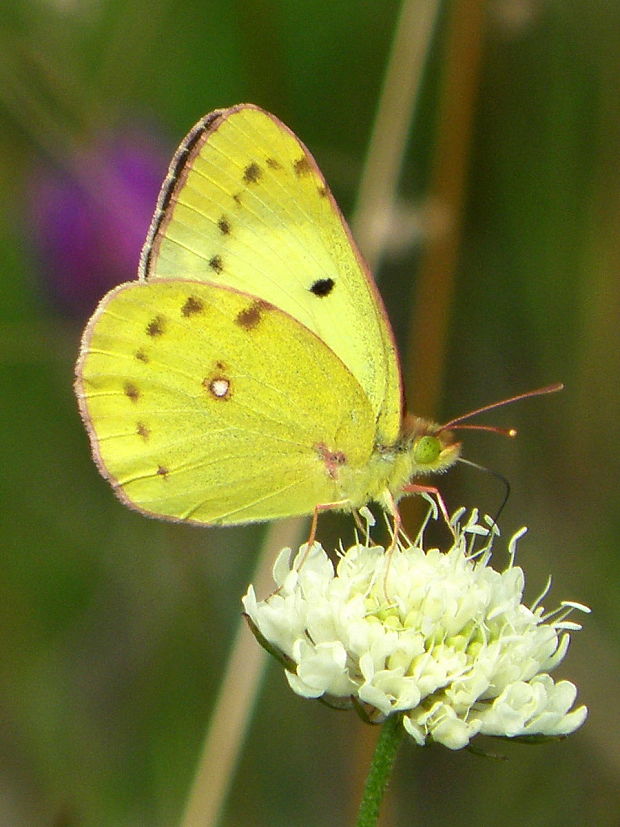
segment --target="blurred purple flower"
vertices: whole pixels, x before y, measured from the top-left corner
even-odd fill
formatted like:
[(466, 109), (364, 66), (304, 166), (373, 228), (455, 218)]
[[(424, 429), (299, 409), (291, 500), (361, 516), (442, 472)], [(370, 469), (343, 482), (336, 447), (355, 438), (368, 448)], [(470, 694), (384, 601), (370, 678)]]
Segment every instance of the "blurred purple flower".
[(132, 126), (122, 133), (109, 133), (71, 159), (71, 172), (40, 164), (34, 173), (28, 192), (29, 229), (37, 257), (40, 280), (51, 303), (65, 315), (82, 320), (91, 313), (99, 299), (113, 286), (136, 277), (139, 255), (155, 206), (157, 195), (166, 171), (169, 152), (160, 134), (139, 126)]

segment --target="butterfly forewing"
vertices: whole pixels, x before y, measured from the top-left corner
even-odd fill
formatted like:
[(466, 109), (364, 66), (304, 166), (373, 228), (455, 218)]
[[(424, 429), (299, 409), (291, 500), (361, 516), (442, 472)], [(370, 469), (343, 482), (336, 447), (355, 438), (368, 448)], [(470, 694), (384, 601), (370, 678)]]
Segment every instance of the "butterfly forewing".
[(345, 364), (364, 390), (377, 423), (377, 441), (391, 444), (396, 439), (401, 424), (401, 390), (399, 369), (393, 339), (381, 300), (353, 243), (347, 227), (312, 156), (294, 134), (275, 117), (249, 104), (210, 114), (193, 129), (178, 150), (165, 183), (142, 256), (141, 279), (187, 279), (211, 282), (249, 293), (284, 310), (320, 338)]
[(225, 287), (189, 281), (169, 280), (123, 284), (103, 300), (84, 333), (76, 390), (99, 467), (125, 502), (147, 513), (205, 524), (245, 522), (311, 512), (316, 505), (338, 499), (333, 471), (325, 461), (325, 448), (338, 447), (339, 457), (351, 467), (366, 467), (374, 445), (375, 417), (364, 390), (330, 348), (288, 314), (266, 302)]

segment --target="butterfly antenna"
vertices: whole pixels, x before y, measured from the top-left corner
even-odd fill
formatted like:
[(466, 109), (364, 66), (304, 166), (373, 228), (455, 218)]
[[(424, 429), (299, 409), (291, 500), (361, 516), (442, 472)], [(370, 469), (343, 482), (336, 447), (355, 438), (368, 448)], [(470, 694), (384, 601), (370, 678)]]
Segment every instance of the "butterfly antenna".
[(505, 493), (502, 501), (494, 517), (491, 518), (494, 527), (499, 530), (499, 527), (497, 523), (509, 499), (511, 491), (511, 487), (507, 478), (499, 472), (461, 457), (458, 457), (457, 462), (468, 465), (493, 476), (503, 484)]
[(461, 424), (466, 420), (481, 413), (483, 413), (528, 398), (540, 396), (556, 392), (562, 390), (564, 386), (563, 383), (556, 383), (530, 391), (493, 403), (483, 406), (458, 417), (446, 423), (440, 427), (440, 431), (451, 429), (464, 429), (488, 431), (512, 437), (517, 436), (517, 431), (513, 428), (506, 429), (492, 426)]

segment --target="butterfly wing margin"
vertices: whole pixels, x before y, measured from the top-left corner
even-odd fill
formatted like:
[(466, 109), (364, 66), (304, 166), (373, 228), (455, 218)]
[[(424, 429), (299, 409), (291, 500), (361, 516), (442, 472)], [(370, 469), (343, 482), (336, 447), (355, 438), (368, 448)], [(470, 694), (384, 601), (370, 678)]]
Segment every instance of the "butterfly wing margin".
[(366, 391), (377, 422), (377, 442), (392, 444), (400, 432), (403, 406), (401, 377), (395, 343), (382, 300), (352, 238), (349, 229), (312, 155), (298, 138), (274, 116), (249, 103), (207, 114), (189, 133), (173, 158), (141, 257), (140, 279), (182, 278), (211, 281), (253, 294), (286, 311), (323, 340), (341, 359)]
[(76, 391), (97, 464), (124, 503), (148, 515), (201, 524), (234, 524), (310, 513), (317, 504), (338, 500), (337, 469), (326, 461), (325, 449), (340, 451), (350, 467), (365, 467), (373, 448), (374, 418), (363, 390), (339, 359), (313, 334), (281, 310), (245, 294), (210, 284), (171, 280), (121, 285), (104, 298), (85, 331), (77, 370)]

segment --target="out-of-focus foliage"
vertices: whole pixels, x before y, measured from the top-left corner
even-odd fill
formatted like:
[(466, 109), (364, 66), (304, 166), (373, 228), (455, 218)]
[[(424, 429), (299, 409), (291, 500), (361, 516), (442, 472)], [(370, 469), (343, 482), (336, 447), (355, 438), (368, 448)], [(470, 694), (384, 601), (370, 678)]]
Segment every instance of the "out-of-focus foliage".
[[(253, 2), (134, 0), (5, 0), (0, 45), (0, 365), (1, 639), (1, 824), (170, 825), (180, 818), (263, 527), (199, 531), (147, 520), (122, 508), (94, 468), (72, 394), (72, 374), (81, 328), (107, 286), (132, 278), (158, 186), (173, 148), (197, 118), (215, 107), (251, 100), (278, 114), (314, 152), (345, 211), (353, 204), (399, 3)], [(486, 419), (520, 429), (517, 442), (482, 434), (468, 435), (466, 455), (508, 475), (513, 493), (502, 518), (507, 534), (525, 522), (531, 528), (518, 553), (531, 585), (554, 573), (557, 591), (595, 609), (560, 671), (577, 684), (592, 713), (583, 730), (562, 744), (500, 746), (508, 761), (403, 747), (384, 823), (438, 825), (457, 817), (462, 824), (616, 824), (619, 802), (617, 581), (620, 388), (618, 381), (620, 342), (620, 6), (601, 0), (487, 0), (477, 94), (445, 388), (441, 411), (417, 410), (415, 382), (408, 387), (411, 408), (421, 415), (449, 416), (538, 385), (563, 379), (566, 392), (499, 411)], [(225, 825), (349, 824), (364, 767), (367, 733), (357, 719), (293, 697), (274, 668), (264, 686), (225, 817)], [(453, 4), (446, 1), (403, 174), (401, 194), (412, 206), (423, 205), (435, 140), (443, 35)], [(383, 293), (402, 347), (414, 333), (406, 328), (420, 250), (413, 247), (386, 261), (380, 276)], [(496, 509), (504, 491), (489, 477), (461, 467), (440, 483), (447, 502)], [(350, 524), (327, 515), (321, 523), (325, 541)]]

